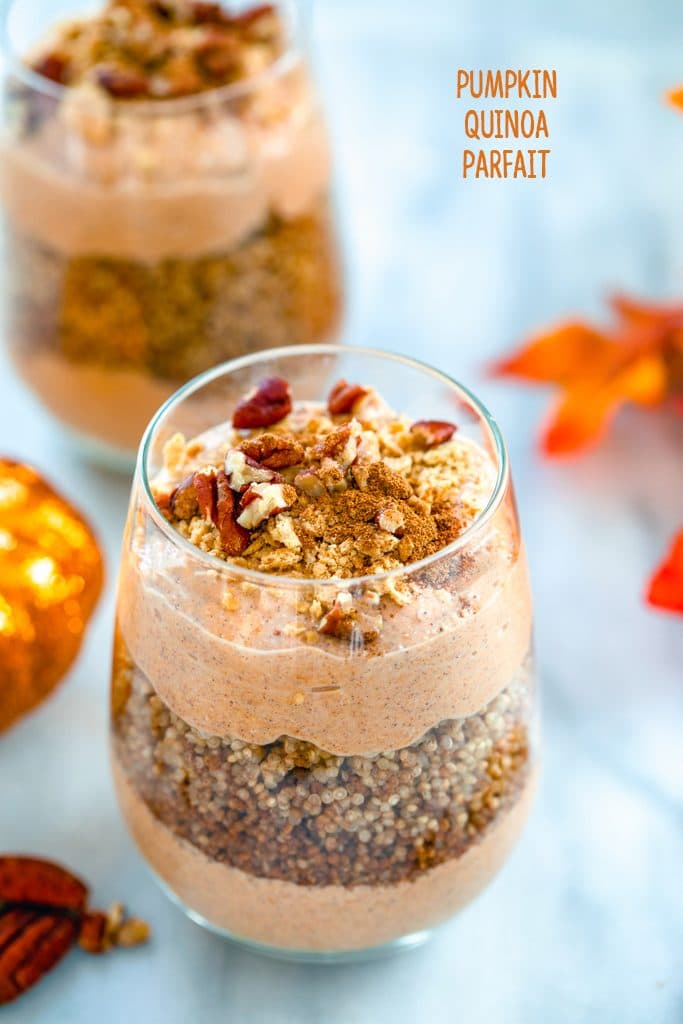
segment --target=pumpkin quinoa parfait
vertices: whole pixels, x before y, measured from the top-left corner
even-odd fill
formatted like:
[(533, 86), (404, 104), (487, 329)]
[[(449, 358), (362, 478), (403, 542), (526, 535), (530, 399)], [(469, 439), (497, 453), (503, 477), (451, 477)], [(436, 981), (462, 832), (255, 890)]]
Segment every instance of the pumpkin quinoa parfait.
[[(57, 418), (90, 448), (113, 461), (129, 464), (151, 415), (184, 381), (226, 359), (268, 347), (334, 340), (341, 316), (341, 279), (331, 205), (330, 158), (324, 120), (301, 43), (296, 3), (231, 6), (202, 0), (107, 0), (95, 13), (74, 15), (29, 43), (5, 30), (8, 65), (0, 164), (0, 194), (4, 208), (4, 243), (7, 254), (6, 298), (9, 351), (21, 375)], [(9, 26), (35, 23), (26, 0), (10, 0)]]
[(224, 410), (227, 418), (192, 437), (169, 435), (149, 486), (153, 509), (134, 501), (124, 546), (113, 674), (113, 767), (122, 811), (144, 856), (173, 895), (202, 922), (252, 945), (299, 955), (345, 954), (414, 941), (472, 899), (502, 866), (521, 830), (534, 790), (536, 703), (530, 659), (530, 606), (526, 566), (509, 485), (490, 449), (447, 420), (416, 420), (392, 409), (371, 384), (337, 381), (326, 400), (296, 399), (286, 379), (252, 377), (256, 386)]

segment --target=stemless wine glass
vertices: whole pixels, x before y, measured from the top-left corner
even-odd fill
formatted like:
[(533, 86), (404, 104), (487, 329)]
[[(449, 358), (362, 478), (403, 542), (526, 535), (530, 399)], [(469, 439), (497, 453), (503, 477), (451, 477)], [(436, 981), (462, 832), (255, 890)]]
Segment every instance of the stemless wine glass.
[(286, 49), (272, 64), (235, 83), (175, 99), (115, 100), (94, 88), (65, 87), (29, 69), (24, 60), (55, 22), (81, 15), (91, 7), (73, 0), (53, 0), (37, 14), (34, 0), (5, 0), (0, 4), (4, 71), (0, 118), (0, 193), (4, 210), (5, 269), (2, 279), (9, 351), (21, 377), (85, 449), (113, 464), (131, 467), (142, 432), (159, 405), (188, 378), (231, 357), (274, 346), (335, 340), (341, 313), (341, 278), (330, 196), (330, 159), (324, 120), (308, 66), (305, 0), (274, 5), (286, 28)]
[[(122, 554), (112, 691), (112, 748), (114, 776), (122, 811), (139, 848), (170, 894), (199, 922), (262, 951), (304, 959), (337, 959), (413, 945), (477, 894), (501, 867), (522, 829), (536, 783), (537, 707), (531, 662), (531, 612), (527, 572), (503, 440), (496, 424), (473, 394), (445, 375), (410, 359), (377, 351), (316, 345), (305, 350), (290, 347), (239, 359), (204, 374), (180, 390), (159, 412), (147, 431), (139, 456)], [(460, 433), (478, 443), (491, 461), (493, 485), (484, 510), (454, 543), (419, 562), (381, 575), (352, 579), (287, 578), (234, 567), (193, 546), (172, 527), (155, 504), (151, 484), (163, 468), (162, 450), (180, 431), (188, 438), (227, 420), (238, 398), (265, 377), (289, 379), (295, 399), (322, 400), (340, 376), (377, 389), (393, 408), (419, 420), (428, 416), (458, 422)], [(330, 595), (348, 594), (359, 608), (366, 602), (377, 618), (376, 637), (366, 644), (357, 633), (344, 641), (311, 631), (307, 608)]]

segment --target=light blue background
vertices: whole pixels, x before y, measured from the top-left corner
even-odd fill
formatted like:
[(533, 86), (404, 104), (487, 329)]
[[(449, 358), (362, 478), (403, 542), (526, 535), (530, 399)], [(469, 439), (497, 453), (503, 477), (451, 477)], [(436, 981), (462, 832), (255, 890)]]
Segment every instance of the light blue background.
[[(483, 393), (508, 437), (534, 577), (540, 663), (545, 690), (544, 781), (532, 822), (505, 871), (483, 896), (423, 949), (405, 958), (354, 968), (295, 967), (254, 958), (199, 930), (171, 906), (151, 882), (118, 817), (107, 770), (106, 715), (113, 582), (128, 485), (81, 463), (61, 443), (52, 425), (3, 364), (0, 385), (0, 448), (35, 461), (95, 519), (107, 548), (110, 580), (82, 659), (53, 700), (0, 741), (0, 848), (32, 851), (63, 860), (91, 879), (99, 905), (121, 897), (153, 923), (156, 938), (147, 949), (94, 961), (75, 952), (54, 975), (2, 1015), (3, 1023), (228, 1022), (232, 1024), (410, 1024), (416, 1021), (524, 1024), (675, 1024), (683, 1019), (683, 765), (683, 620), (649, 612), (640, 601), (644, 581), (683, 515), (683, 419), (627, 414), (598, 451), (575, 463), (546, 465), (533, 454), (534, 429), (547, 398), (540, 393), (481, 380), (484, 362), (538, 326), (567, 313), (601, 314), (603, 294), (617, 286), (650, 296), (683, 294), (683, 121), (659, 101), (664, 87), (683, 80), (683, 5), (640, 1), (551, 4), (544, 0), (433, 2), (320, 0), (317, 19), (318, 62), (333, 124), (350, 261), (349, 341), (392, 348), (433, 361)], [(464, 103), (454, 100), (457, 67), (557, 67), (560, 97), (546, 106), (552, 135), (548, 181), (463, 182), (459, 175)]]

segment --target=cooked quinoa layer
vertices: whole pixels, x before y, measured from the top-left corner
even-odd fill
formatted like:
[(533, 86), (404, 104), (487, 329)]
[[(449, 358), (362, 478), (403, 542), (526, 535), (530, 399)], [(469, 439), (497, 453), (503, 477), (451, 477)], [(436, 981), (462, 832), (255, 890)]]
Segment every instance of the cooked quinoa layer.
[(14, 256), (8, 265), (10, 337), (15, 348), (28, 354), (45, 350), (74, 363), (137, 370), (168, 381), (182, 381), (217, 363), (270, 346), (313, 343), (334, 337), (341, 314), (341, 285), (329, 205), (326, 199), (318, 202), (307, 214), (287, 221), (275, 217), (259, 232), (232, 251), (193, 259), (169, 259), (154, 263), (139, 263), (96, 255), (71, 259), (13, 230), (10, 222), (6, 223), (5, 243)]
[(338, 757), (306, 742), (286, 737), (266, 746), (255, 746), (232, 737), (219, 738), (200, 733), (171, 712), (119, 644), (113, 683), (113, 728), (115, 753), (135, 789), (154, 815), (178, 837), (191, 843), (213, 860), (265, 878), (286, 880), (301, 885), (376, 885), (408, 881), (421, 872), (462, 854), (482, 837), (519, 797), (530, 774), (529, 727), (532, 696), (526, 669), (476, 716), (439, 723), (411, 747), (362, 756)]

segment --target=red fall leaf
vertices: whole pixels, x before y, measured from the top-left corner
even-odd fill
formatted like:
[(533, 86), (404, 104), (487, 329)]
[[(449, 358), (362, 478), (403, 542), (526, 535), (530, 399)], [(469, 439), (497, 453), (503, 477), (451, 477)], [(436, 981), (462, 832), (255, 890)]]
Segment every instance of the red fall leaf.
[(683, 528), (676, 536), (669, 552), (665, 559), (655, 572), (650, 581), (647, 592), (647, 600), (653, 607), (683, 614)]
[[(627, 403), (649, 408), (669, 401), (679, 413), (683, 413), (683, 303), (647, 303), (619, 294), (609, 300), (614, 322), (603, 330), (579, 320), (570, 321), (554, 326), (534, 337), (513, 354), (500, 360), (491, 368), (494, 375), (554, 386), (559, 392), (542, 426), (540, 442), (542, 451), (552, 457), (580, 453), (599, 441), (618, 410)], [(650, 581), (646, 597), (652, 606), (683, 614), (683, 534), (681, 530), (668, 557)], [(670, 96), (670, 100), (683, 108), (683, 88)]]

